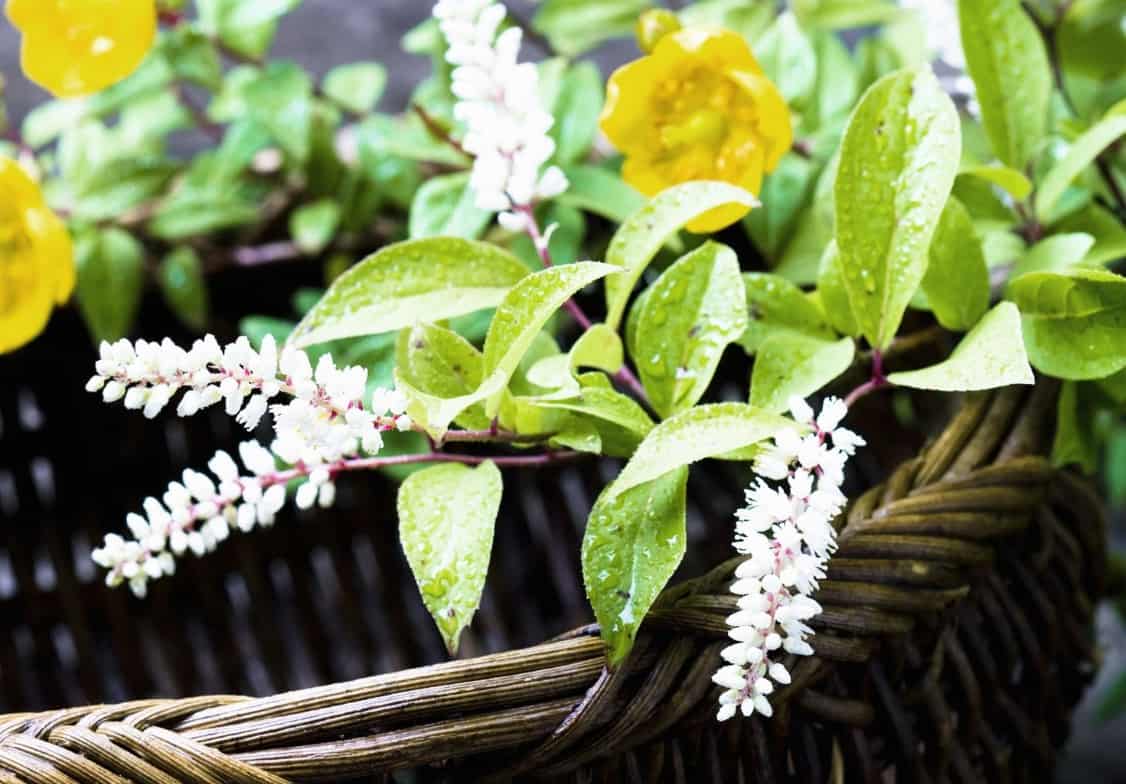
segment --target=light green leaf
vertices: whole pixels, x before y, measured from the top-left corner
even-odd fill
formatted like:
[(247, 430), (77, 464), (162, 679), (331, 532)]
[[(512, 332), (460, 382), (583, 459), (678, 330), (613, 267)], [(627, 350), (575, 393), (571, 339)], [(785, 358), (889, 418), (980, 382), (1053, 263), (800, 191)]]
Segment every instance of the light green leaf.
[(568, 164), (581, 160), (588, 152), (597, 131), (599, 114), (604, 102), (602, 75), (596, 66), (589, 62), (580, 62), (570, 68), (563, 78), (559, 94), (552, 111), (555, 121), (550, 131), (550, 137), (556, 141), (555, 160), (561, 164)]
[(989, 306), (990, 282), (982, 246), (967, 209), (952, 195), (943, 210), (930, 247), (928, 268), (921, 285), (929, 307), (943, 327), (956, 331), (965, 331), (977, 323)]
[(387, 246), (351, 268), (335, 280), (318, 305), (305, 315), (292, 336), (293, 344), (303, 347), (328, 340), (391, 331), (422, 321), (436, 321), (497, 306), (514, 284), (528, 274), (528, 268), (518, 259), (494, 245), (455, 238), (432, 238), (402, 242)]
[(956, 109), (927, 66), (919, 70), (901, 70), (879, 80), (866, 92), (851, 119), (842, 142), (841, 157), (834, 191), (836, 238), (844, 284), (861, 330), (872, 346), (883, 350), (893, 340), (904, 312), (924, 276), (928, 262), (928, 248), (955, 177), (960, 156), (960, 131)]
[(1093, 474), (1098, 464), (1098, 443), (1094, 431), (1094, 418), (1089, 400), (1082, 400), (1089, 396), (1082, 394), (1086, 385), (1073, 381), (1067, 381), (1062, 385), (1057, 406), (1056, 430), (1052, 447), (1051, 456), (1052, 464), (1060, 468), (1076, 464), (1087, 474)]
[(695, 181), (675, 186), (660, 193), (626, 220), (612, 238), (606, 257), (607, 263), (621, 268), (623, 272), (607, 281), (606, 286), (607, 315), (606, 322), (612, 329), (618, 329), (631, 291), (644, 270), (659, 250), (674, 233), (692, 220), (717, 207), (734, 203), (752, 207), (759, 204), (754, 195), (743, 189), (725, 182)]
[(983, 123), (995, 154), (1012, 169), (1023, 170), (1040, 145), (1047, 127), (1048, 107), (1052, 89), (1052, 77), (1042, 37), (1018, 0), (959, 0), (958, 5), (961, 36), (968, 72), (976, 85)]
[(737, 257), (729, 247), (708, 241), (671, 265), (653, 285), (641, 306), (636, 328), (644, 342), (641, 348), (645, 355), (634, 357), (643, 383), (654, 409), (663, 417), (692, 406), (702, 397), (710, 383), (726, 346), (740, 338), (747, 329), (747, 306)]
[(312, 203), (301, 206), (291, 214), (289, 225), (290, 233), (298, 247), (307, 254), (314, 255), (320, 253), (332, 240), (341, 219), (339, 204), (329, 198), (324, 198)]
[[(418, 410), (420, 404), (411, 392), (418, 391), (439, 398), (451, 398), (469, 394), (479, 386), (483, 375), (483, 358), (481, 352), (455, 331), (433, 324), (420, 323), (399, 333), (396, 346), (396, 369), (400, 383), (406, 382), (404, 389), (409, 399), (408, 414), (420, 421), (427, 419), (425, 413)], [(468, 429), (487, 429), (491, 424), (481, 405), (467, 407), (454, 421)]]
[(132, 235), (119, 228), (81, 232), (76, 236), (75, 253), (77, 272), (76, 295), (82, 316), (95, 342), (104, 340), (112, 342), (129, 334), (139, 308), (144, 284), (144, 248)]
[(599, 167), (588, 165), (571, 165), (563, 169), (569, 181), (569, 188), (557, 198), (557, 202), (603, 216), (616, 223), (621, 223), (646, 204), (646, 198), (614, 173)]
[(1055, 231), (1067, 233), (1083, 233), (1091, 235), (1095, 240), (1095, 244), (1086, 254), (1084, 262), (1092, 266), (1100, 266), (1126, 257), (1126, 229), (1110, 211), (1093, 203), (1069, 215), (1054, 226)]
[(641, 485), (619, 490), (612, 484), (602, 492), (591, 510), (582, 546), (582, 566), (586, 591), (607, 646), (611, 667), (619, 664), (629, 653), (638, 629), (653, 603), (679, 565), (685, 551), (686, 541), (685, 529), (687, 469), (680, 467)]
[(756, 43), (755, 54), (767, 76), (774, 82), (788, 104), (799, 102), (811, 92), (817, 75), (816, 55), (809, 39), (799, 27), (793, 13), (782, 12)]
[(570, 368), (590, 367), (597, 368), (612, 374), (620, 370), (624, 362), (622, 342), (617, 333), (604, 324), (594, 324), (577, 339), (569, 353)]
[(1041, 221), (1047, 222), (1053, 214), (1053, 209), (1071, 182), (1109, 146), (1126, 133), (1126, 111), (1120, 110), (1109, 114), (1075, 140), (1064, 157), (1057, 162), (1044, 178), (1039, 188), (1036, 203), (1036, 214)]
[(848, 29), (880, 24), (891, 20), (902, 12), (896, 3), (886, 0), (793, 0), (792, 8), (804, 25), (821, 27), (827, 29)]
[(379, 62), (359, 62), (335, 67), (324, 76), (323, 87), (324, 95), (355, 114), (366, 114), (372, 111), (383, 93), (387, 80), (387, 71)]
[(1033, 272), (1061, 272), (1082, 262), (1095, 243), (1094, 237), (1086, 233), (1055, 234), (1042, 240), (1029, 248), (1013, 267), (1010, 278), (1014, 280), (1022, 275)]
[(476, 239), (489, 223), (493, 213), (476, 207), (474, 193), (469, 186), (469, 173), (460, 172), (429, 178), (418, 190), (411, 205), (408, 231), (411, 239), (445, 236)]
[(759, 195), (763, 205), (748, 214), (744, 222), (757, 248), (770, 259), (777, 258), (784, 244), (792, 236), (794, 225), (802, 208), (807, 204), (817, 172), (814, 164), (808, 160), (795, 155), (787, 155), (780, 161), (778, 166), (764, 182)]
[(767, 412), (781, 412), (787, 409), (789, 399), (795, 395), (804, 399), (822, 388), (850, 367), (855, 353), (855, 341), (847, 337), (834, 342), (797, 333), (780, 332), (769, 336), (762, 344), (756, 356), (751, 379), (750, 404)]
[(571, 412), (581, 415), (593, 423), (601, 438), (603, 453), (613, 456), (627, 457), (633, 454), (640, 442), (653, 428), (653, 422), (641, 406), (631, 398), (612, 389), (599, 386), (584, 386), (578, 398), (558, 400), (540, 400), (539, 405), (543, 408)]
[(249, 116), (266, 128), (285, 153), (301, 164), (307, 160), (312, 119), (312, 81), (309, 75), (293, 62), (272, 62), (254, 79), (245, 85), (242, 91)]
[(1103, 378), (1126, 367), (1126, 278), (1105, 271), (1090, 269), (1074, 269), (1064, 273), (1030, 273), (1011, 282), (1008, 294), (1021, 310), (1026, 345), (1033, 365), (1043, 372), (1060, 378), (1079, 380)]
[(574, 56), (585, 52), (610, 38), (629, 34), (636, 22), (638, 15), (649, 5), (648, 0), (543, 0), (533, 19), (535, 29), (545, 35), (555, 51), (566, 56)]
[(460, 635), (470, 622), (479, 605), (489, 567), (495, 523), (503, 489), (502, 474), (490, 460), (474, 468), (458, 464), (436, 465), (414, 473), (403, 481), (398, 494), (399, 532), (404, 551), (425, 605), (435, 621), (451, 656), (456, 653)]
[(747, 448), (775, 435), (781, 430), (797, 427), (792, 420), (740, 403), (715, 403), (695, 406), (668, 419), (656, 426), (641, 444), (610, 489), (611, 498), (659, 477), (679, 467)]
[(818, 281), (821, 259), (832, 235), (831, 229), (823, 224), (812, 206), (804, 209), (797, 215), (791, 234), (778, 263), (773, 269), (773, 273), (798, 285), (814, 284)]
[(975, 165), (962, 168), (960, 174), (964, 174), (981, 179), (1002, 188), (1016, 201), (1024, 201), (1032, 191), (1032, 183), (1023, 173), (1007, 166), (999, 165)]
[(195, 250), (185, 245), (175, 249), (164, 258), (160, 266), (158, 277), (165, 300), (173, 311), (185, 324), (198, 331), (202, 331), (208, 324), (208, 294), (201, 261)]
[(229, 9), (224, 16), (225, 27), (236, 28), (250, 27), (273, 21), (286, 14), (299, 5), (302, 0), (255, 0), (251, 3), (240, 0), (236, 2), (228, 2)]
[(1022, 338), (1020, 312), (1011, 302), (1002, 302), (985, 315), (962, 340), (948, 359), (936, 365), (918, 370), (893, 373), (887, 377), (892, 384), (914, 388), (947, 391), (963, 391), (989, 389), (1016, 384), (1031, 384), (1035, 381)]
[(775, 334), (789, 333), (829, 340), (836, 338), (833, 328), (827, 323), (825, 313), (799, 288), (787, 280), (776, 275), (752, 272), (743, 274), (748, 320), (746, 331), (740, 339), (741, 344), (748, 354), (755, 354), (766, 339)]
[(841, 266), (839, 253), (835, 241), (830, 241), (822, 256), (817, 291), (828, 320), (836, 330), (843, 334), (854, 337), (859, 336), (861, 331), (853, 311), (844, 282), (844, 276)]

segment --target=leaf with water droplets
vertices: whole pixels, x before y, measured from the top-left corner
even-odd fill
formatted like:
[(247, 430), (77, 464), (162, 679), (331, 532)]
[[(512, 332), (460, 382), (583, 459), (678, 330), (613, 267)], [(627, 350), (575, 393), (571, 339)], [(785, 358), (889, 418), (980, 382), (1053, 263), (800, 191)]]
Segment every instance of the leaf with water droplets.
[(381, 333), (411, 326), (419, 322), (433, 322), (497, 306), (515, 283), (529, 274), (528, 267), (513, 255), (491, 244), (456, 238), (429, 238), (392, 244), (371, 255), (339, 276), (317, 304), (304, 317), (289, 339), (296, 346), (303, 347), (333, 339)]
[(653, 603), (675, 571), (685, 552), (686, 536), (685, 529), (687, 468), (681, 467), (622, 492), (613, 492), (614, 484), (607, 487), (596, 501), (589, 516), (582, 546), (582, 566), (587, 595), (601, 628), (611, 666), (619, 664), (631, 650), (638, 629)]
[(836, 342), (794, 333), (778, 333), (768, 338), (758, 351), (752, 373), (750, 399), (751, 405), (768, 412), (780, 412), (786, 410), (790, 398), (795, 395), (804, 399), (819, 390), (850, 367), (855, 353), (855, 341), (851, 338), (842, 338)]
[(1021, 276), (1010, 284), (1008, 294), (1021, 311), (1026, 344), (1033, 365), (1042, 372), (1065, 379), (1082, 380), (1103, 378), (1126, 368), (1126, 278), (1106, 271), (1090, 269), (1074, 269), (1064, 273), (1037, 272)]
[[(408, 412), (416, 421), (425, 421), (429, 416), (419, 408), (425, 405), (425, 399), (420, 393), (439, 398), (452, 398), (471, 393), (480, 385), (483, 371), (483, 358), (480, 351), (459, 334), (447, 328), (432, 324), (419, 324), (400, 332), (396, 343), (395, 364), (399, 387), (409, 396)], [(467, 408), (455, 418), (455, 422), (468, 429), (487, 429), (491, 423), (480, 404)]]
[(621, 339), (616, 332), (604, 324), (599, 323), (591, 326), (576, 340), (569, 353), (571, 368), (588, 367), (596, 368), (611, 373), (619, 372), (623, 364), (623, 348)]
[(837, 331), (849, 336), (858, 337), (861, 331), (854, 314), (844, 282), (844, 274), (841, 268), (840, 257), (835, 240), (830, 240), (823, 253), (820, 262), (817, 293), (828, 320)]
[(758, 201), (753, 194), (732, 184), (713, 181), (693, 181), (674, 186), (660, 193), (622, 224), (612, 239), (606, 255), (607, 263), (620, 267), (624, 272), (606, 282), (607, 324), (614, 329), (618, 329), (631, 291), (647, 265), (672, 235), (694, 219), (713, 209), (729, 204), (740, 204), (749, 208), (757, 205)]
[(541, 400), (538, 405), (542, 408), (573, 412), (591, 421), (601, 440), (602, 452), (610, 456), (627, 457), (632, 455), (641, 441), (653, 428), (653, 422), (641, 406), (631, 398), (612, 389), (598, 386), (584, 386), (578, 398), (565, 400)]
[(414, 473), (403, 481), (398, 494), (399, 533), (403, 548), (425, 605), (434, 619), (451, 655), (456, 653), (459, 637), (478, 608), (489, 565), (495, 521), (502, 495), (503, 481), (499, 470), (491, 461), (474, 468), (459, 464), (436, 465)]
[(943, 327), (957, 331), (967, 330), (978, 322), (989, 306), (990, 290), (989, 275), (981, 243), (969, 213), (955, 197), (951, 196), (943, 210), (929, 250), (929, 263), (921, 288), (929, 308)]
[(1048, 59), (1042, 37), (1018, 0), (959, 0), (958, 5), (961, 40), (965, 51), (966, 69), (975, 83), (983, 124), (994, 152), (1009, 167), (1022, 171), (1038, 149), (1047, 128), (1049, 102), (1052, 90), (1052, 78)]
[(899, 70), (877, 81), (863, 96), (846, 129), (834, 191), (836, 239), (840, 266), (852, 311), (862, 332), (872, 346), (884, 350), (894, 337), (907, 307), (925, 275), (931, 240), (957, 173), (961, 147), (959, 122), (956, 108), (928, 67)]
[(737, 257), (729, 247), (709, 241), (684, 256), (664, 271), (637, 306), (641, 308), (635, 328), (640, 339), (639, 354), (633, 357), (654, 409), (664, 417), (692, 406), (702, 397), (713, 377), (724, 349), (742, 335), (747, 327), (746, 299)]
[(985, 315), (963, 339), (947, 359), (939, 364), (917, 370), (893, 373), (888, 376), (889, 382), (898, 386), (945, 391), (966, 391), (988, 389), (1018, 384), (1034, 384), (1033, 372), (1029, 365), (1021, 330), (1020, 314), (1016, 306), (1009, 302), (1002, 302)]
[(678, 467), (692, 464), (701, 460), (741, 452), (783, 430), (797, 427), (793, 420), (742, 403), (714, 403), (695, 406), (668, 419), (656, 426), (643, 441), (611, 487), (611, 495), (615, 495), (654, 479)]
[(755, 355), (767, 338), (777, 334), (797, 334), (831, 341), (837, 335), (826, 320), (826, 315), (807, 293), (788, 280), (774, 274), (749, 272), (743, 274), (748, 320), (747, 328), (739, 341), (748, 354)]

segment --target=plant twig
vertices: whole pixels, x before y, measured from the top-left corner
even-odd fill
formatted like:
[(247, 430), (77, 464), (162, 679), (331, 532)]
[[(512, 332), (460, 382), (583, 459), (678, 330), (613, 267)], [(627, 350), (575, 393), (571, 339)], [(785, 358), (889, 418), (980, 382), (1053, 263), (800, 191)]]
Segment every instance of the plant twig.
[(454, 138), (446, 128), (417, 102), (412, 102), (411, 109), (420, 118), (428, 133), (440, 142), (445, 144), (467, 158), (472, 158), (459, 141)]
[(884, 357), (881, 351), (874, 348), (871, 355), (871, 375), (869, 379), (854, 389), (845, 397), (844, 402), (849, 408), (853, 407), (858, 400), (871, 393), (891, 385), (885, 374), (883, 362)]

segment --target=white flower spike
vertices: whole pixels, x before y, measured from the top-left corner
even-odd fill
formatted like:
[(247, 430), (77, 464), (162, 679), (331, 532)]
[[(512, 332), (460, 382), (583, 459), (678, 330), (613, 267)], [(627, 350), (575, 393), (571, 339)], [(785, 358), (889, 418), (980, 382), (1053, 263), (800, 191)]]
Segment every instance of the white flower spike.
[(735, 550), (748, 558), (737, 567), (731, 590), (738, 598), (738, 611), (727, 618), (732, 644), (722, 651), (723, 665), (712, 678), (723, 689), (716, 718), (722, 722), (740, 713), (747, 717), (757, 712), (768, 718), (774, 712), (768, 697), (776, 686), (790, 683), (790, 674), (782, 663), (771, 659), (780, 650), (793, 655), (809, 655), (814, 652), (807, 639), (814, 634), (806, 622), (821, 612), (821, 606), (811, 597), (837, 544), (832, 521), (847, 502), (840, 490), (845, 460), (864, 442), (860, 436), (839, 426), (849, 408), (839, 398), (826, 399), (818, 416), (804, 400), (794, 398), (789, 405), (793, 418), (812, 431), (803, 437), (790, 430), (779, 432), (755, 465), (760, 476), (786, 485), (775, 487), (760, 478), (746, 490), (746, 505), (736, 512)]

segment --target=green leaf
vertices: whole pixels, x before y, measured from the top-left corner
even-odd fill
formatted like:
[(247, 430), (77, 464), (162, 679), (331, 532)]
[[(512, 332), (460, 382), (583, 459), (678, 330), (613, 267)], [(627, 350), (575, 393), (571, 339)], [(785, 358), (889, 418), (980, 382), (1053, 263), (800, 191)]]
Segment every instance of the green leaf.
[(348, 110), (359, 115), (370, 113), (384, 92), (387, 80), (387, 71), (379, 62), (358, 62), (335, 67), (326, 74), (322, 84), (324, 94), (333, 101)]
[(1110, 211), (1096, 204), (1089, 205), (1069, 215), (1054, 226), (1055, 231), (1067, 233), (1083, 233), (1091, 235), (1095, 240), (1094, 246), (1087, 252), (1084, 262), (1093, 266), (1100, 266), (1126, 257), (1126, 229)]
[(928, 305), (942, 326), (953, 331), (965, 331), (977, 323), (989, 306), (990, 292), (990, 280), (981, 243), (968, 212), (958, 200), (951, 196), (944, 208), (930, 246), (928, 267), (921, 285)]
[(840, 257), (835, 241), (830, 241), (821, 259), (817, 291), (826, 316), (834, 329), (843, 334), (854, 337), (859, 336), (861, 331), (852, 307), (844, 281), (844, 275), (841, 265)]
[(617, 666), (631, 650), (638, 629), (653, 603), (679, 565), (685, 551), (686, 490), (688, 471), (682, 466), (641, 485), (619, 490), (612, 484), (602, 492), (591, 510), (582, 546), (583, 576), (587, 594), (607, 645), (610, 665)]
[(1059, 160), (1043, 179), (1038, 190), (1036, 205), (1037, 218), (1046, 223), (1053, 214), (1053, 209), (1071, 182), (1109, 146), (1126, 133), (1126, 111), (1120, 111), (1109, 114), (1075, 140), (1063, 158)]
[(316, 307), (305, 316), (292, 337), (295, 344), (302, 347), (332, 339), (384, 332), (410, 326), (417, 322), (441, 320), (497, 306), (514, 284), (528, 274), (528, 268), (518, 259), (494, 245), (456, 238), (429, 238), (392, 244), (369, 256), (336, 279)]
[(95, 342), (104, 340), (112, 342), (129, 334), (139, 308), (144, 285), (144, 248), (132, 235), (118, 228), (80, 232), (76, 237), (75, 252), (77, 271), (76, 295), (80, 311)]
[(74, 207), (71, 215), (77, 219), (97, 222), (117, 218), (161, 193), (175, 175), (178, 167), (161, 156), (133, 155), (106, 159), (99, 162), (84, 176), (74, 183)]
[(569, 353), (569, 363), (571, 368), (592, 367), (611, 373), (616, 373), (621, 369), (624, 360), (622, 342), (617, 333), (604, 324), (594, 324), (589, 328), (576, 340)]
[(817, 73), (816, 55), (809, 39), (799, 27), (793, 13), (782, 12), (756, 43), (755, 54), (767, 76), (774, 82), (789, 105), (799, 102), (810, 93), (814, 85)]
[(975, 165), (962, 168), (960, 174), (972, 176), (1001, 187), (1016, 201), (1024, 201), (1032, 191), (1032, 183), (1023, 173), (1007, 166), (997, 165)]
[(764, 182), (759, 195), (763, 205), (749, 213), (744, 222), (757, 248), (770, 259), (777, 258), (784, 243), (792, 237), (794, 225), (801, 210), (808, 201), (816, 173), (814, 163), (795, 155), (784, 156), (778, 166)]
[(976, 86), (984, 127), (996, 155), (1012, 169), (1022, 170), (1035, 154), (1046, 132), (1049, 102), (1052, 90), (1052, 77), (1042, 37), (1018, 0), (958, 0), (961, 37), (968, 71)]
[(474, 239), (480, 235), (491, 219), (493, 213), (476, 207), (473, 191), (469, 188), (469, 173), (454, 173), (430, 178), (417, 191), (410, 210), (409, 235), (411, 239), (429, 237), (450, 236)]
[(549, 133), (556, 144), (554, 159), (561, 164), (568, 164), (581, 160), (589, 151), (597, 131), (599, 114), (604, 103), (603, 78), (597, 67), (591, 62), (580, 62), (570, 68), (563, 79), (560, 91), (552, 111), (555, 121)]
[(631, 215), (645, 205), (647, 199), (635, 189), (626, 183), (615, 173), (599, 167), (588, 165), (573, 165), (563, 168), (570, 183), (567, 191), (557, 197), (557, 202), (603, 216), (616, 223), (622, 223)]
[(841, 157), (834, 191), (836, 238), (845, 288), (861, 330), (873, 348), (885, 349), (897, 331), (906, 308), (924, 276), (928, 261), (928, 248), (956, 174), (960, 155), (960, 131), (956, 109), (927, 67), (919, 70), (900, 70), (881, 79), (866, 92), (851, 119), (842, 142)]
[(175, 249), (164, 258), (159, 269), (159, 282), (166, 301), (175, 314), (185, 323), (197, 331), (203, 331), (208, 321), (208, 294), (201, 261), (194, 249), (182, 246)]
[(1086, 386), (1074, 381), (1067, 381), (1062, 386), (1058, 402), (1056, 429), (1051, 452), (1052, 463), (1059, 468), (1077, 464), (1086, 474), (1093, 474), (1098, 464), (1098, 441), (1094, 432), (1091, 402), (1083, 392)]
[(609, 265), (593, 262), (578, 262), (562, 267), (553, 267), (528, 276), (512, 287), (498, 306), (485, 341), (482, 383), (474, 392), (454, 398), (420, 397), (419, 401), (425, 409), (426, 415), (420, 422), (433, 437), (440, 438), (454, 418), (468, 407), (482, 400), (486, 401), (486, 415), (491, 418), (497, 414), (506, 385), (550, 317), (572, 296), (586, 285), (617, 271)]
[(776, 275), (752, 272), (743, 274), (748, 319), (747, 328), (739, 341), (748, 354), (755, 354), (766, 339), (775, 334), (791, 333), (828, 340), (836, 338), (833, 328), (827, 323), (825, 315), (806, 293), (789, 281)]
[(224, 17), (225, 25), (230, 28), (241, 28), (258, 26), (264, 23), (271, 22), (288, 13), (299, 5), (302, 0), (255, 0), (251, 2), (240, 1), (236, 2), (231, 2), (228, 10)]
[(818, 280), (821, 260), (832, 234), (831, 228), (826, 226), (817, 214), (815, 208), (811, 206), (806, 208), (796, 217), (792, 232), (777, 265), (772, 269), (773, 273), (798, 285), (815, 284)]
[(580, 414), (593, 423), (601, 437), (603, 453), (617, 457), (628, 457), (633, 454), (640, 442), (653, 429), (653, 422), (641, 406), (631, 398), (612, 389), (596, 386), (586, 386), (581, 391), (578, 398), (558, 400), (542, 400), (537, 404), (543, 408), (560, 410)]
[(1035, 381), (1022, 338), (1020, 314), (1016, 306), (1009, 302), (1002, 302), (989, 311), (963, 339), (946, 360), (936, 365), (921, 369), (890, 374), (887, 380), (898, 386), (946, 391), (963, 391), (987, 389), (1017, 384), (1031, 384)]
[(811, 129), (821, 129), (843, 123), (859, 95), (859, 88), (857, 67), (839, 35), (826, 30), (820, 30), (813, 35), (813, 43), (816, 54), (817, 77), (808, 107), (802, 116), (802, 124)]
[(643, 341), (641, 348), (645, 355), (634, 357), (643, 383), (654, 409), (663, 417), (692, 406), (702, 397), (710, 383), (726, 346), (740, 338), (747, 329), (747, 306), (737, 257), (729, 247), (708, 241), (671, 265), (656, 281), (641, 306), (636, 327)]
[(740, 403), (715, 403), (695, 406), (660, 423), (646, 437), (610, 489), (611, 498), (655, 479), (679, 467), (745, 449), (773, 436), (781, 430), (797, 426), (792, 420)]
[(242, 91), (249, 116), (266, 128), (285, 153), (298, 163), (304, 163), (309, 155), (312, 118), (312, 81), (309, 75), (295, 63), (285, 62), (273, 62), (266, 66), (259, 76), (246, 84)]
[(768, 412), (781, 412), (787, 409), (789, 399), (795, 395), (804, 399), (822, 388), (850, 367), (855, 353), (855, 341), (851, 338), (843, 338), (835, 342), (791, 332), (779, 332), (768, 337), (760, 347), (756, 356), (751, 380), (750, 405)]
[(721, 206), (734, 203), (752, 207), (759, 203), (754, 195), (739, 187), (724, 182), (696, 181), (675, 186), (662, 192), (633, 214), (621, 225), (612, 239), (606, 255), (606, 263), (622, 268), (623, 272), (608, 280), (606, 284), (607, 317), (606, 322), (613, 330), (618, 328), (631, 292), (645, 268), (668, 239), (683, 226), (706, 212)]
[[(583, 243), (586, 233), (586, 218), (577, 208), (556, 202), (544, 205), (536, 211), (539, 225), (543, 227), (555, 227), (548, 238), (548, 248), (553, 264), (557, 265), (573, 263), (583, 251)], [(530, 237), (525, 233), (520, 233), (513, 238), (510, 249), (526, 263), (531, 270), (542, 269), (542, 261)]]
[(290, 233), (298, 247), (308, 255), (316, 255), (326, 248), (331, 241), (339, 225), (341, 215), (339, 205), (331, 198), (324, 198), (312, 203), (301, 206), (291, 214), (289, 224)]
[[(470, 394), (480, 385), (483, 374), (483, 357), (480, 351), (456, 332), (434, 324), (422, 323), (401, 331), (397, 339), (395, 368), (399, 382), (406, 382), (408, 389), (439, 398), (452, 398)], [(482, 406), (474, 405), (461, 412), (455, 420), (460, 425), (468, 429), (481, 430), (490, 427), (490, 419), (486, 417)], [(411, 401), (407, 411), (414, 419), (425, 419), (425, 413), (418, 410), (416, 399), (408, 394)]]
[(470, 622), (479, 605), (489, 566), (496, 518), (503, 490), (503, 478), (494, 463), (487, 461), (475, 468), (458, 464), (436, 465), (414, 473), (403, 481), (398, 494), (399, 532), (404, 551), (425, 605), (436, 623), (451, 656), (456, 653), (460, 635)]
[(1013, 267), (1010, 278), (1014, 280), (1022, 275), (1033, 272), (1061, 272), (1082, 262), (1095, 243), (1094, 237), (1086, 233), (1055, 234), (1042, 240), (1029, 248)]
[(878, 24), (889, 21), (902, 12), (894, 2), (887, 0), (794, 0), (792, 6), (799, 19), (804, 25), (821, 27), (827, 29), (848, 29)]
[(1102, 270), (1074, 269), (1064, 273), (1030, 273), (1011, 282), (1008, 294), (1020, 309), (1023, 318), (1024, 336), (1032, 364), (1042, 372), (1061, 378), (1076, 380), (1103, 378), (1126, 367), (1126, 278)]
[(565, 56), (574, 56), (589, 50), (607, 39), (629, 34), (632, 30), (638, 16), (648, 5), (648, 0), (543, 0), (533, 19), (534, 28), (547, 37), (552, 49)]
[(222, 67), (218, 52), (213, 41), (197, 29), (189, 25), (181, 25), (164, 32), (158, 45), (158, 50), (166, 59), (173, 72), (178, 78), (201, 86), (213, 92), (219, 91), (222, 81)]

